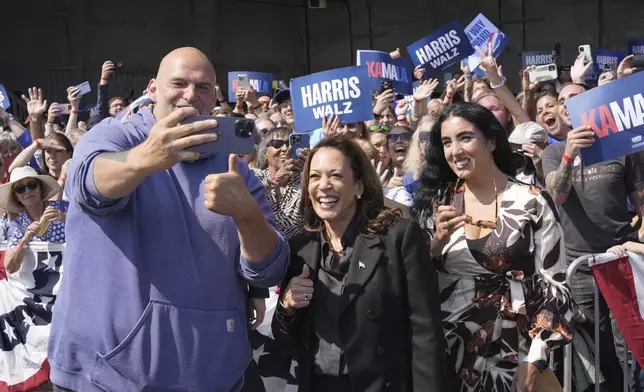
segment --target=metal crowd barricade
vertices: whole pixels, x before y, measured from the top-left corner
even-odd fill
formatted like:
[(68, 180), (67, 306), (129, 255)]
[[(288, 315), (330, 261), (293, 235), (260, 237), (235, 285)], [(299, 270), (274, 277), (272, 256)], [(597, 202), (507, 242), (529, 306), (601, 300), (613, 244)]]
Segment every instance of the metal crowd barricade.
[[(599, 297), (601, 294), (593, 276), (594, 310), (594, 349), (594, 364), (595, 368), (594, 381), (594, 392), (600, 392), (600, 385), (599, 381), (600, 373), (600, 350), (599, 341), (600, 329), (598, 321), (599, 319)], [(573, 343), (571, 342), (564, 347), (564, 392), (573, 392), (572, 380), (573, 364), (572, 366), (573, 354)], [(568, 267), (566, 275), (566, 281), (570, 287), (571, 278), (575, 275), (579, 267), (585, 263), (589, 265), (595, 260), (595, 255), (589, 254), (575, 259)], [(628, 392), (630, 387), (630, 371), (628, 362), (629, 358), (629, 350), (624, 340), (624, 352), (622, 360), (622, 366), (624, 381), (624, 392)], [(615, 259), (619, 258), (615, 255)]]

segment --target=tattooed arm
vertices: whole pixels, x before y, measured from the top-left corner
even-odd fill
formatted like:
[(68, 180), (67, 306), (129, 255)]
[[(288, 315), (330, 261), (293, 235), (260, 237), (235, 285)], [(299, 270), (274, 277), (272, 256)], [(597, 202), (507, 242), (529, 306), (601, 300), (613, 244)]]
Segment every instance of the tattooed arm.
[[(546, 185), (548, 192), (551, 196), (556, 204), (561, 205), (566, 202), (572, 185), (571, 179), (575, 160), (578, 156), (581, 149), (589, 147), (594, 143), (594, 133), (589, 126), (582, 126), (573, 130), (568, 133), (563, 155), (556, 171), (552, 170), (547, 170), (544, 165), (544, 171), (546, 173)], [(552, 158), (552, 149), (549, 157)]]
[(562, 158), (559, 168), (554, 172), (549, 173), (546, 177), (546, 184), (547, 190), (556, 204), (560, 205), (564, 204), (567, 199), (569, 193), (572, 186), (572, 182), (571, 180), (573, 168), (573, 163)]

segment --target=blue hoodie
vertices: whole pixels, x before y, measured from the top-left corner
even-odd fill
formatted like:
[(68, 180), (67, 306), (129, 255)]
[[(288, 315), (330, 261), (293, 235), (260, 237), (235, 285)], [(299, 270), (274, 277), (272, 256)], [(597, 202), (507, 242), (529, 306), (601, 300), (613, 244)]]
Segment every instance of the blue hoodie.
[[(252, 356), (247, 337), (247, 320), (245, 308), (245, 282), (257, 287), (270, 287), (280, 282), (288, 263), (288, 246), (281, 234), (275, 248), (263, 261), (251, 262), (241, 257), (237, 230), (234, 219), (208, 211), (204, 205), (204, 179), (209, 174), (228, 171), (228, 157), (217, 155), (191, 163), (180, 163), (168, 170), (150, 175), (130, 195), (118, 200), (108, 200), (97, 191), (92, 174), (96, 157), (102, 153), (129, 150), (147, 137), (155, 120), (149, 108), (144, 108), (122, 122), (110, 117), (84, 135), (75, 149), (73, 161), (68, 170), (67, 191), (71, 201), (66, 222), (67, 243), (62, 281), (53, 316), (48, 356), (51, 366), (51, 380), (59, 386), (81, 392), (104, 391), (124, 392), (145, 390), (182, 391), (239, 391), (243, 383), (243, 373)], [(271, 225), (276, 228), (274, 218), (261, 183), (244, 164), (240, 164), (240, 173)]]

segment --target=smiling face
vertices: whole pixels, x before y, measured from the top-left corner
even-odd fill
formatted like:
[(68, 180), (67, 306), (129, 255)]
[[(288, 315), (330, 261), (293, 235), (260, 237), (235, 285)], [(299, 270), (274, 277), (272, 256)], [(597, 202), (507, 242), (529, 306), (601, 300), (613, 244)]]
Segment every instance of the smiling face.
[(411, 134), (405, 127), (397, 127), (391, 130), (388, 137), (389, 154), (391, 158), (393, 165), (401, 168), (407, 156), (409, 150), (411, 139)]
[(317, 216), (326, 223), (334, 224), (347, 222), (351, 220), (356, 210), (357, 196), (363, 194), (363, 185), (361, 181), (356, 181), (349, 159), (343, 155), (341, 151), (335, 148), (325, 147), (318, 150), (311, 158), (307, 191), (310, 201)]
[(268, 140), (268, 145), (266, 151), (266, 156), (269, 168), (272, 171), (278, 171), (287, 159), (287, 151), (289, 146), (288, 141), (288, 132), (279, 130), (273, 132), (267, 136)]
[(484, 170), (489, 170), (494, 163), (492, 153), (495, 148), (494, 142), (486, 139), (483, 133), (467, 120), (457, 117), (451, 116), (441, 124), (441, 141), (446, 161), (454, 173), (460, 178), (467, 179), (473, 176), (477, 171)]
[(566, 127), (561, 118), (559, 112), (559, 106), (556, 99), (550, 95), (546, 95), (537, 100), (537, 123), (546, 129), (548, 133), (557, 138), (565, 138), (567, 131)]
[(154, 113), (157, 121), (165, 117), (178, 108), (190, 106), (196, 108), (201, 115), (209, 115), (215, 107), (215, 86), (216, 78), (214, 68), (206, 56), (198, 50), (193, 48), (181, 48), (173, 51), (162, 60), (156, 78), (151, 80), (147, 89), (147, 93), (155, 104)]
[(12, 187), (14, 194), (19, 202), (23, 204), (27, 208), (36, 205), (43, 202), (42, 193), (42, 187), (39, 180), (35, 178), (25, 178), (21, 180), (16, 182)]
[(293, 108), (292, 105), (291, 100), (286, 100), (279, 104), (279, 107), (280, 113), (285, 122), (292, 125), (294, 122)]

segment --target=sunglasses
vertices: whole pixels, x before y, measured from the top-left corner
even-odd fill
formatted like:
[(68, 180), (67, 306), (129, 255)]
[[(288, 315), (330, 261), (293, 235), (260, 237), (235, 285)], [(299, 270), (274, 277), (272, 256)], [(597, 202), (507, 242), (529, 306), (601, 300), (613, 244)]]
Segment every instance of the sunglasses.
[(24, 194), (27, 189), (32, 190), (36, 190), (40, 183), (38, 180), (33, 180), (35, 181), (31, 181), (26, 184), (20, 184), (14, 187), (13, 190), (16, 194)]
[(373, 132), (377, 132), (382, 131), (387, 132), (391, 131), (391, 127), (389, 125), (385, 124), (373, 124), (375, 125), (370, 125), (368, 128), (369, 131)]
[(429, 131), (419, 132), (419, 138), (420, 142), (425, 143), (423, 142), (428, 142), (430, 139), (430, 133)]
[(285, 146), (289, 147), (289, 141), (287, 140), (273, 139), (268, 142), (268, 146), (270, 146), (276, 149), (280, 149), (284, 146), (287, 145)]
[[(486, 220), (480, 220), (476, 221), (469, 215), (465, 214), (465, 224), (472, 225), (480, 228), (493, 230), (497, 228), (498, 213), (498, 194), (496, 185), (496, 181), (494, 181), (495, 205), (495, 216), (494, 221)], [(454, 193), (456, 193), (457, 189), (464, 184), (464, 180), (460, 179), (455, 183)]]
[(401, 141), (410, 141), (411, 139), (411, 134), (407, 133), (403, 133), (399, 134), (390, 134), (388, 135), (388, 139), (389, 143), (395, 143), (400, 140)]
[(286, 109), (293, 104), (291, 104), (291, 101), (285, 101), (281, 103), (280, 103), (278, 107), (280, 109)]

